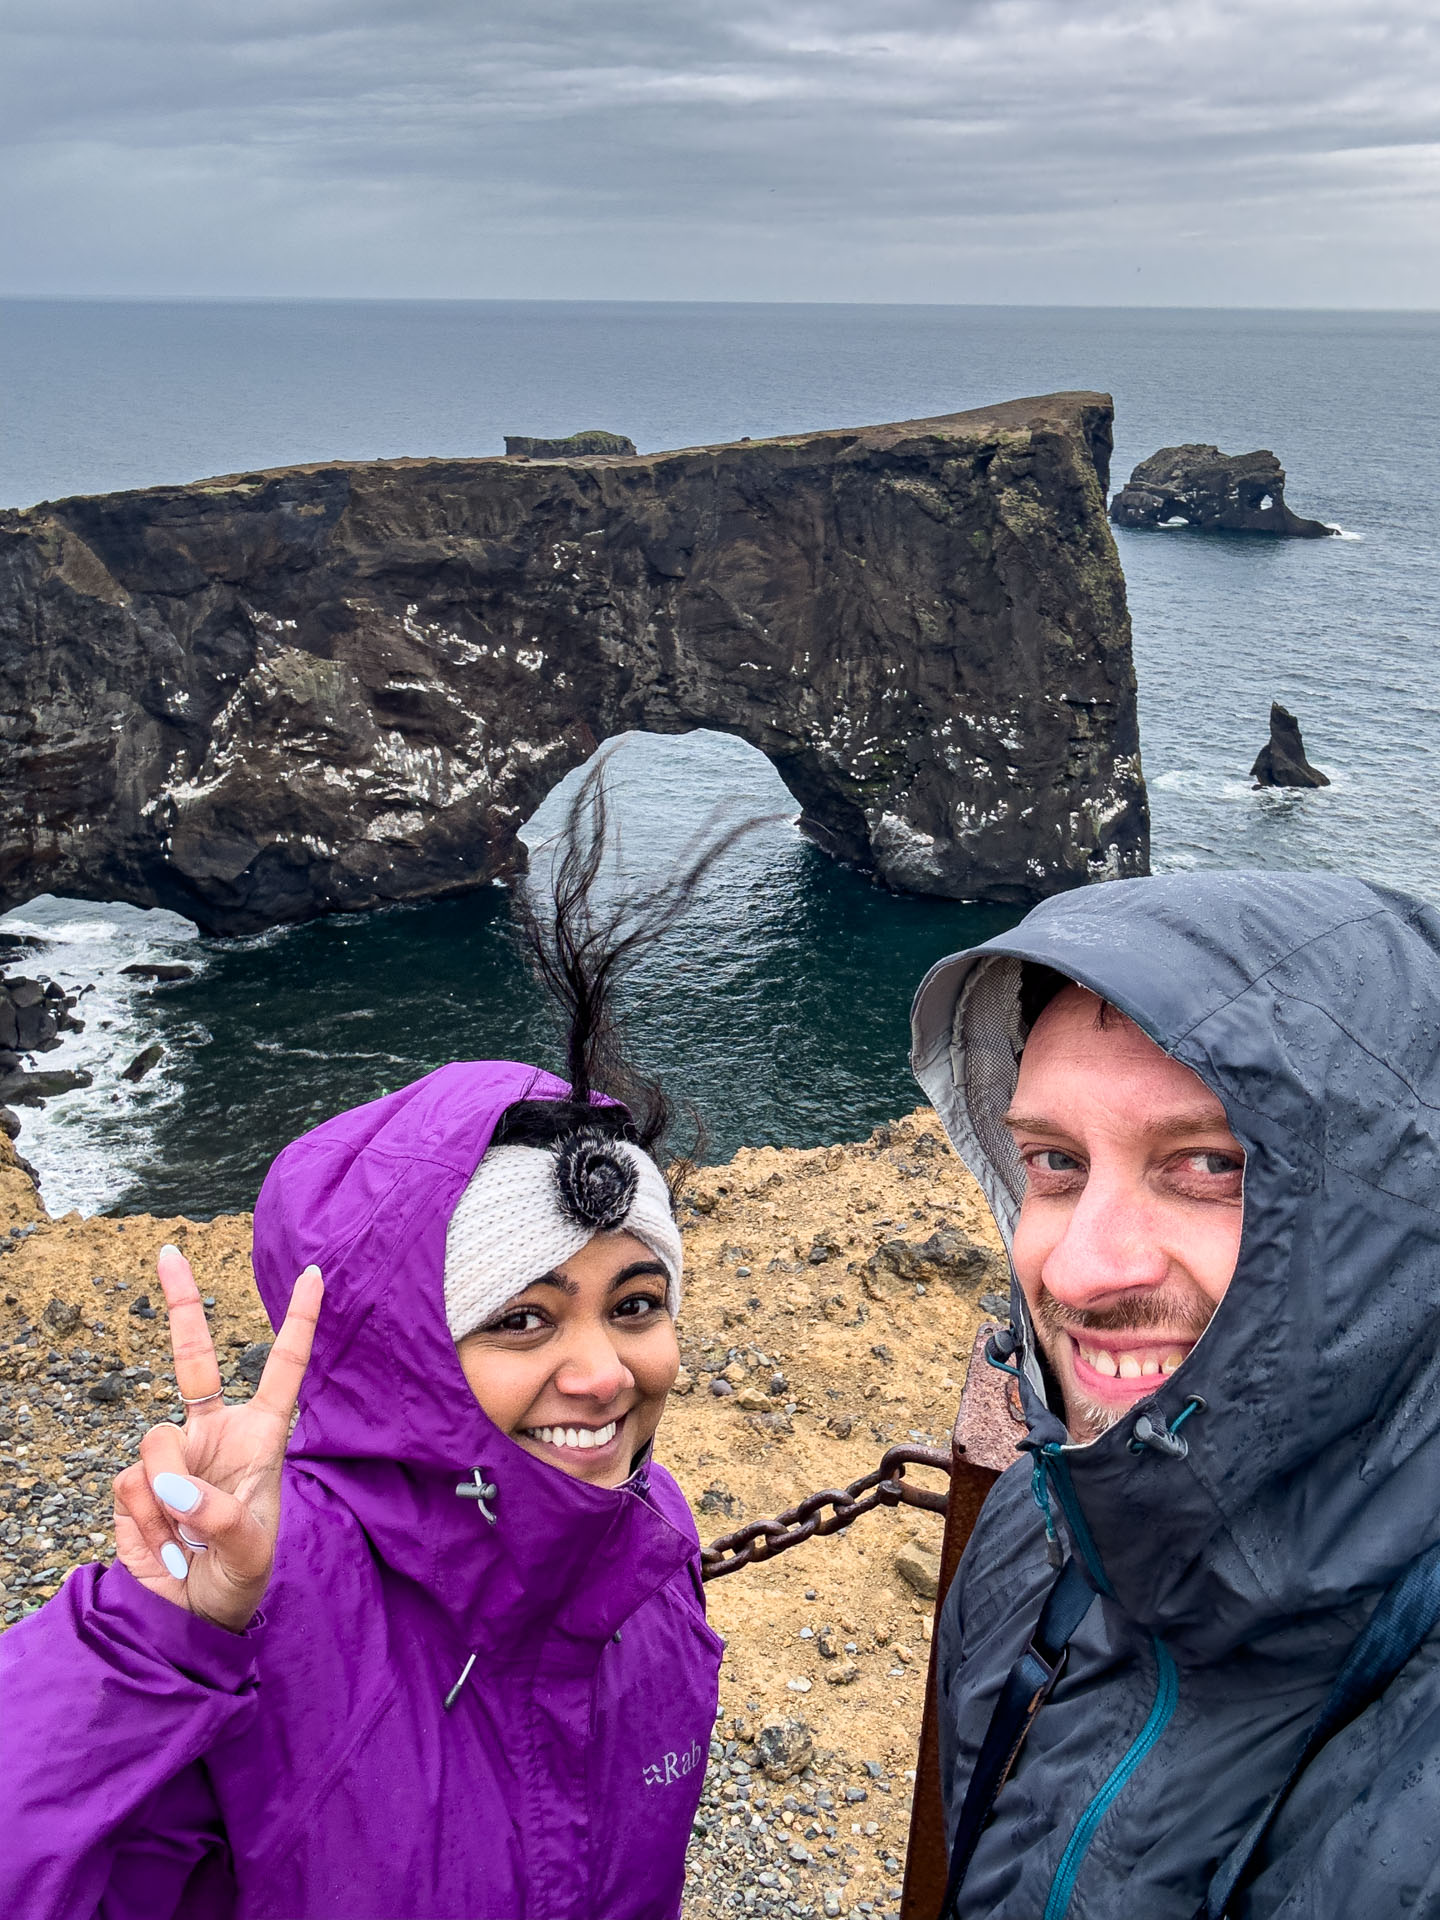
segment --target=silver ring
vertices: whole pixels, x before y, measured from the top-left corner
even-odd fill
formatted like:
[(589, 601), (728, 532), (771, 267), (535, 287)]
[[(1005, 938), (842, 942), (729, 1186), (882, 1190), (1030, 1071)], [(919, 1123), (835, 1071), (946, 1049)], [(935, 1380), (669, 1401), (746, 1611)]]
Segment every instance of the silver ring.
[(191, 1398), (180, 1395), (181, 1403), (188, 1407), (202, 1404), (225, 1397), (223, 1385), (222, 1388), (208, 1394)]
[(192, 1551), (197, 1552), (208, 1550), (208, 1543), (193, 1540), (184, 1532), (183, 1527), (177, 1526), (177, 1532), (181, 1542)]

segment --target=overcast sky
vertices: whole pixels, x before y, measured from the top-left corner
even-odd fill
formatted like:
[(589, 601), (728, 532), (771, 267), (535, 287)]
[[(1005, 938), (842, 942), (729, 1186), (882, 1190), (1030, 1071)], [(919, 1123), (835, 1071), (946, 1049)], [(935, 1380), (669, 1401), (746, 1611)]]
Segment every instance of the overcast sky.
[(1440, 307), (1440, 17), (1434, 0), (619, 0), (0, 0), (1, 291), (22, 294), (227, 294)]

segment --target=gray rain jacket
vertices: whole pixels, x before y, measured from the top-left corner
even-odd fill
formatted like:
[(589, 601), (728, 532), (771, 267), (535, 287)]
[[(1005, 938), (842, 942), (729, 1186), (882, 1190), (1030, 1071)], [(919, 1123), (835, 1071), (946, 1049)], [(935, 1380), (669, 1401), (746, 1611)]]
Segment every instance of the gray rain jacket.
[[(1047, 1404), (1024, 1302), (1011, 1290), (1031, 1447), (1052, 1448), (1047, 1484), (1062, 1543), (1090, 1556), (1109, 1592), (1092, 1604), (977, 1846), (958, 1907), (965, 1920), (1194, 1920), (1213, 1872), (1285, 1779), (1344, 1659), (1388, 1583), (1440, 1534), (1440, 915), (1398, 893), (1333, 876), (1254, 873), (1171, 876), (1104, 885), (1044, 902), (1012, 932), (935, 966), (915, 1000), (913, 1068), (1009, 1238), (1024, 1174), (1000, 1121), (1017, 1081), (1021, 960), (1040, 962), (1107, 998), (1218, 1094), (1247, 1156), (1242, 1244), (1233, 1283), (1200, 1342), (1166, 1384), (1093, 1443), (1075, 1446)], [(1381, 1697), (1320, 1751), (1291, 1792), (1233, 1912), (1250, 1920), (1375, 1920), (1440, 1913), (1440, 1633), (1432, 1633)], [(951, 1834), (998, 1693), (1054, 1581), (1028, 1453), (993, 1488), (945, 1605), (939, 1650), (942, 1775)], [(1187, 1420), (1185, 1458), (1131, 1447), (1139, 1413), (1170, 1425), (1196, 1394), (1206, 1403)]]

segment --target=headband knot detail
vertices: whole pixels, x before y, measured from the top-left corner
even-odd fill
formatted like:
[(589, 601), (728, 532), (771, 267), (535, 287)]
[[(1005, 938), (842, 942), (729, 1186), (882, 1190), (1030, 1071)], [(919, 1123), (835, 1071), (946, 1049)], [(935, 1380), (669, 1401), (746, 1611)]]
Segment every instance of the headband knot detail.
[(635, 1199), (639, 1178), (636, 1166), (619, 1152), (614, 1142), (594, 1132), (580, 1132), (564, 1142), (556, 1153), (554, 1176), (562, 1210), (575, 1222), (594, 1231), (614, 1229), (623, 1223)]

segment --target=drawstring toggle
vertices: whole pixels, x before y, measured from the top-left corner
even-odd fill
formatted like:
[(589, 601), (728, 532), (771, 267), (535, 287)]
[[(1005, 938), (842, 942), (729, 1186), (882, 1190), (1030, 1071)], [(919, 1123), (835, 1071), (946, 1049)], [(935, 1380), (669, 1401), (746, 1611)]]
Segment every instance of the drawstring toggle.
[(1188, 1442), (1179, 1432), (1180, 1427), (1193, 1413), (1205, 1410), (1206, 1403), (1200, 1396), (1191, 1395), (1182, 1410), (1168, 1428), (1145, 1414), (1139, 1415), (1135, 1421), (1128, 1449), (1137, 1454), (1148, 1448), (1173, 1459), (1182, 1459), (1188, 1456)]
[(492, 1526), (496, 1524), (497, 1516), (488, 1503), (496, 1498), (498, 1491), (497, 1485), (486, 1480), (483, 1468), (477, 1467), (472, 1470), (471, 1481), (463, 1481), (456, 1486), (455, 1492), (458, 1497), (475, 1500), (483, 1517)]

